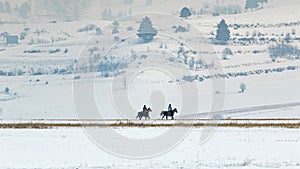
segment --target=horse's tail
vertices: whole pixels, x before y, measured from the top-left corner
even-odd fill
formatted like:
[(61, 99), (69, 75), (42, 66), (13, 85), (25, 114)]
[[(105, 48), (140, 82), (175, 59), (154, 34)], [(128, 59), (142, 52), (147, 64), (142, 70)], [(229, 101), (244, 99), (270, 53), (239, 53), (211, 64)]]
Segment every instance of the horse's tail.
[(162, 111), (160, 115), (162, 115), (160, 116), (164, 115), (164, 111)]
[(139, 111), (136, 117), (137, 118), (141, 116), (141, 113)]

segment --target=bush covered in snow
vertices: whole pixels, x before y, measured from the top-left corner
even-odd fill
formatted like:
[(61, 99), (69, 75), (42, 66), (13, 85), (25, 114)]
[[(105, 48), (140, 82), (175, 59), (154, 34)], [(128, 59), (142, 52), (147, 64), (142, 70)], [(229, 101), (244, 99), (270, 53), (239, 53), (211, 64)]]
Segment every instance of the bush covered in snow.
[(97, 26), (93, 24), (89, 24), (85, 26), (86, 27), (80, 28), (78, 30), (78, 32), (86, 32), (94, 30), (98, 29), (97, 28)]
[(178, 25), (180, 26), (176, 27), (175, 28), (175, 33), (180, 32), (187, 32), (188, 31), (187, 28), (186, 28), (183, 26)]
[(225, 61), (230, 54), (232, 57), (233, 53), (230, 48), (225, 48), (222, 52), (222, 57)]
[(181, 9), (180, 13), (180, 17), (187, 19), (187, 17), (191, 16), (192, 14), (189, 8), (185, 7)]
[(269, 55), (273, 62), (274, 61), (278, 58), (278, 57), (290, 59), (295, 59), (299, 58), (300, 54), (300, 50), (295, 46), (293, 46), (289, 44), (281, 43), (282, 44), (277, 43), (277, 44), (270, 46), (269, 47)]
[(241, 91), (243, 94), (246, 89), (246, 84), (245, 83), (241, 83), (240, 86)]

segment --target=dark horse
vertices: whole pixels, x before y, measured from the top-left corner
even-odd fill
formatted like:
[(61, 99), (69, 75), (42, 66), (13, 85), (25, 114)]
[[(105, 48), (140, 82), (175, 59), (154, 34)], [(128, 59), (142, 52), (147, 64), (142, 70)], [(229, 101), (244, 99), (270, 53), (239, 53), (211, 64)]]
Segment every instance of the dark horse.
[(150, 119), (149, 112), (152, 112), (151, 108), (149, 108), (145, 111), (141, 111), (137, 113), (139, 114), (135, 117), (138, 118), (141, 120), (143, 116), (144, 117), (145, 117), (146, 120), (147, 118)]
[(166, 118), (167, 120), (169, 115), (170, 116), (171, 116), (173, 121), (174, 117), (174, 113), (176, 112), (177, 114), (178, 112), (176, 108), (174, 109), (173, 110), (169, 112), (170, 111), (163, 111), (161, 112), (162, 120), (165, 116)]

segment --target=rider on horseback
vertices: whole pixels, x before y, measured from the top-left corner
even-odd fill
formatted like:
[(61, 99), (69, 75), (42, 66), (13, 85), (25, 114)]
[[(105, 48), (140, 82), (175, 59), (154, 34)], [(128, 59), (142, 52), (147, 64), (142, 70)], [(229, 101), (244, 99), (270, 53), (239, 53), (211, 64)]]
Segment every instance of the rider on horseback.
[(163, 120), (165, 116), (167, 120), (169, 115), (170, 116), (171, 116), (173, 121), (174, 117), (174, 113), (178, 113), (177, 109), (175, 108), (176, 109), (172, 109), (172, 105), (170, 103), (168, 106), (168, 110), (166, 111), (162, 111), (160, 115), (162, 116), (162, 118)]
[(143, 112), (146, 112), (148, 110), (146, 106), (147, 105), (144, 105), (143, 110)]
[(168, 109), (169, 112), (173, 112), (171, 111), (173, 110), (171, 104), (169, 104)]
[(149, 112), (153, 112), (152, 111), (150, 107), (148, 108), (147, 109), (146, 105), (143, 106), (143, 111), (138, 112), (138, 116), (137, 114), (136, 118), (139, 118), (141, 121), (142, 117), (145, 117), (145, 119), (150, 119)]

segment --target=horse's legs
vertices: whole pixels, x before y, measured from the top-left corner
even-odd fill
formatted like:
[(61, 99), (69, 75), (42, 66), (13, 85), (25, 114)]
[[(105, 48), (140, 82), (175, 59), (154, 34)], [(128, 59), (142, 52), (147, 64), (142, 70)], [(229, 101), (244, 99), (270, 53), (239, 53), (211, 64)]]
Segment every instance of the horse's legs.
[(172, 120), (174, 120), (174, 116), (172, 116)]

